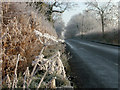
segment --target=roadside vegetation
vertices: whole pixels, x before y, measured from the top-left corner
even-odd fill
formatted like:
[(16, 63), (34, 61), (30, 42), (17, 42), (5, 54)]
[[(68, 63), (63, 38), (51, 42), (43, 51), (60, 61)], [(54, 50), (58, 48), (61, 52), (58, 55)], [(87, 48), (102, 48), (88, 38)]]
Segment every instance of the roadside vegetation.
[(7, 3), (2, 3), (0, 4), (1, 8), (1, 18), (0, 27), (2, 31), (1, 32), (1, 42), (2, 46), (1, 50), (2, 62), (1, 60), (2, 66), (2, 88), (13, 88), (11, 89), (18, 88), (62, 88), (67, 87), (72, 88), (68, 79), (66, 75), (67, 68), (67, 61), (68, 59), (65, 52), (65, 45), (61, 43), (65, 42), (57, 37), (59, 36), (57, 35), (52, 23), (51, 22), (51, 15), (49, 16), (44, 17), (45, 13), (41, 13), (44, 12), (48, 9), (48, 11), (50, 7), (48, 8), (43, 8), (42, 6), (47, 6), (47, 4), (42, 2), (43, 3), (36, 4), (40, 5), (41, 9), (37, 11), (36, 5), (35, 3), (31, 4), (32, 3), (19, 3), (5, 2)]

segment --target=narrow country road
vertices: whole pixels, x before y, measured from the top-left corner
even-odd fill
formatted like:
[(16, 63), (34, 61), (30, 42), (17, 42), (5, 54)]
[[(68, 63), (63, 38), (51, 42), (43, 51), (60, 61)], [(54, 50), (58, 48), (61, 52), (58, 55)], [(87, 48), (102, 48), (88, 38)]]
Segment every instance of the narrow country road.
[(101, 44), (93, 42), (81, 40), (74, 39), (65, 40), (68, 47), (67, 47), (70, 52), (72, 56), (72, 58), (69, 62), (71, 67), (72, 72), (75, 73), (76, 78), (76, 82), (78, 88), (80, 84), (80, 87), (85, 88), (118, 88), (118, 48), (117, 46), (113, 46)]

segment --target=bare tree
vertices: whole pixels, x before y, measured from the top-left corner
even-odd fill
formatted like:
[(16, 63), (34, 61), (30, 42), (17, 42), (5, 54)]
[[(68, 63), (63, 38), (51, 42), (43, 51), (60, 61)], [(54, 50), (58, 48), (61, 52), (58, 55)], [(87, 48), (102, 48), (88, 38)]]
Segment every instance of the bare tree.
[(92, 13), (88, 12), (85, 11), (83, 14), (83, 18), (81, 19), (85, 19), (83, 21), (83, 32), (86, 33), (94, 30), (95, 31), (99, 28), (99, 24), (96, 19), (97, 18), (93, 18), (95, 17)]
[(87, 2), (86, 5), (88, 5), (88, 11), (87, 9), (88, 13), (90, 11), (96, 12), (95, 13), (100, 16), (101, 25), (103, 37), (104, 39), (105, 35), (104, 36), (105, 29), (105, 25), (106, 25), (108, 24), (104, 21), (108, 21), (106, 20), (111, 19), (107, 17), (109, 14), (110, 16), (113, 8), (114, 7), (116, 6), (112, 4), (114, 3), (111, 3), (111, 0), (109, 2), (105, 3), (106, 2), (102, 3), (98, 3), (96, 0), (93, 2)]
[(75, 4), (68, 2), (61, 2), (57, 0), (53, 0), (52, 2), (48, 1), (49, 2), (42, 2), (43, 1), (41, 0), (41, 2), (38, 2), (31, 3), (29, 4), (33, 6), (37, 9), (39, 9), (37, 10), (41, 12), (42, 10), (42, 13), (45, 13), (45, 17), (46, 16), (48, 20), (53, 22), (53, 18), (52, 17), (53, 13), (62, 13), (66, 10), (72, 8), (70, 7), (75, 5)]

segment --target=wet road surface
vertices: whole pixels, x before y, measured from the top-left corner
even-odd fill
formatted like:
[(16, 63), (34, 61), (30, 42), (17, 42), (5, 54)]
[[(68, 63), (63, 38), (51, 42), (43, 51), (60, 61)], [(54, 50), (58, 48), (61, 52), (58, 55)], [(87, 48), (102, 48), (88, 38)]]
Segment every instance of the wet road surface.
[(77, 79), (76, 80), (77, 86), (78, 88), (80, 84), (80, 87), (85, 88), (118, 88), (118, 48), (117, 46), (113, 46), (101, 44), (93, 42), (81, 40), (71, 39), (67, 40), (66, 39), (66, 43), (70, 52), (72, 56), (72, 59), (69, 61), (71, 68)]

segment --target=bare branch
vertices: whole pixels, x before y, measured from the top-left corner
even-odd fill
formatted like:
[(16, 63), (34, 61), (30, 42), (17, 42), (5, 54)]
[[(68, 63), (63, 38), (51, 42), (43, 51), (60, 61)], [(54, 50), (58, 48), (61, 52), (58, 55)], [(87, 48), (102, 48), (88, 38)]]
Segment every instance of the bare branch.
[(111, 2), (111, 0), (109, 0), (109, 1), (104, 10), (104, 11), (107, 10), (107, 9), (109, 6)]

